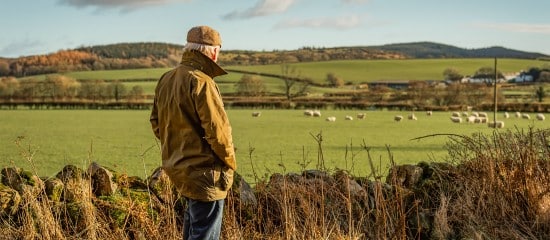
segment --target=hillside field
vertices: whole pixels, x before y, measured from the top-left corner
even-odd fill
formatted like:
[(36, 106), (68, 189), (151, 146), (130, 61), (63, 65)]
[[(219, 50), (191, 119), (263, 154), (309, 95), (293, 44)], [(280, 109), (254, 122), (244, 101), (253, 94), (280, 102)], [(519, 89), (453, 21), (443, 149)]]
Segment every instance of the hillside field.
[[(355, 117), (358, 112), (350, 110), (325, 110), (321, 118), (305, 117), (302, 110), (261, 110), (261, 116), (256, 118), (250, 115), (255, 110), (245, 109), (227, 109), (233, 128), (234, 143), (237, 149), (239, 172), (252, 182), (257, 177), (263, 177), (272, 172), (295, 172), (305, 168), (317, 168), (319, 156), (318, 144), (314, 137), (322, 136), (321, 146), (326, 168), (332, 169), (337, 168), (350, 170), (356, 176), (363, 176), (371, 172), (368, 155), (364, 147), (368, 148), (375, 167), (383, 171), (389, 166), (389, 152), (397, 164), (414, 163), (421, 161), (444, 161), (447, 153), (445, 147), (447, 136), (436, 136), (415, 140), (411, 139), (434, 134), (461, 134), (470, 135), (477, 132), (490, 134), (493, 130), (484, 124), (451, 123), (450, 118), (451, 112), (434, 112), (434, 116), (428, 116), (421, 112), (416, 113), (418, 121), (406, 120), (407, 112), (383, 111), (365, 111), (367, 119), (361, 120), (345, 121), (344, 116), (349, 115)], [(138, 110), (2, 110), (0, 121), (0, 162), (2, 166), (18, 166), (35, 171), (42, 176), (51, 176), (68, 163), (83, 167), (94, 161), (127, 174), (144, 177), (160, 164), (158, 143), (153, 136), (148, 121), (149, 111)], [(523, 131), (530, 127), (541, 129), (550, 128), (550, 122), (534, 120), (533, 113), (531, 121), (512, 117), (506, 120), (506, 129)], [(405, 116), (403, 122), (394, 122), (393, 117), (398, 114)], [(325, 122), (326, 116), (336, 116), (336, 122)]]
[[(434, 80), (439, 81), (443, 80), (443, 71), (448, 68), (455, 68), (462, 74), (466, 76), (474, 74), (477, 69), (484, 67), (494, 67), (494, 59), (467, 58), (469, 59), (418, 59), (396, 60), (347, 60), (316, 62), (294, 63), (288, 65), (295, 69), (295, 77), (308, 78), (319, 84), (326, 84), (326, 77), (328, 73), (332, 73), (341, 78), (346, 82), (354, 85), (373, 81), (396, 80)], [(143, 87), (145, 95), (152, 95), (158, 78), (170, 68), (149, 68), (144, 69), (109, 70), (97, 71), (68, 72), (63, 74), (79, 80), (95, 80), (99, 79), (107, 81), (122, 80), (128, 89), (137, 85)], [(549, 61), (517, 59), (498, 59), (497, 69), (504, 73), (514, 73), (534, 67), (541, 67)], [(282, 68), (280, 64), (271, 65), (222, 66), (229, 70), (236, 70), (282, 75)], [(235, 84), (243, 77), (242, 73), (231, 73), (216, 78), (222, 93), (232, 93), (236, 91)], [(283, 83), (279, 78), (261, 77), (269, 93), (283, 93)], [(309, 92), (313, 94), (338, 91), (350, 91), (346, 88), (338, 89), (328, 88), (310, 87)], [(44, 79), (45, 75), (29, 76), (26, 78)]]

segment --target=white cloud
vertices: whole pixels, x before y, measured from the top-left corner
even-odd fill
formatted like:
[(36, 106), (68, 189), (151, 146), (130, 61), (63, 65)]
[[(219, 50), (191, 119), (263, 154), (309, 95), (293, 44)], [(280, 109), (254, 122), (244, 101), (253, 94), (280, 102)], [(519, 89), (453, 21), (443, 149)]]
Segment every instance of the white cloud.
[(353, 15), (346, 16), (331, 18), (326, 18), (304, 19), (305, 20), (299, 19), (293, 19), (284, 21), (277, 24), (274, 28), (297, 28), (301, 27), (310, 28), (319, 28), (342, 29), (346, 29), (353, 28), (359, 26), (361, 22), (359, 16)]
[(253, 7), (240, 11), (234, 11), (224, 16), (224, 19), (231, 19), (250, 18), (252, 17), (265, 16), (285, 12), (296, 0), (261, 0)]
[(79, 8), (92, 7), (100, 8), (104, 9), (113, 8), (119, 8), (125, 11), (128, 11), (142, 7), (165, 4), (169, 2), (176, 1), (184, 1), (186, 2), (190, 0), (58, 0), (59, 3), (62, 4)]
[(361, 4), (366, 3), (370, 0), (340, 0), (343, 2), (347, 4)]
[(550, 24), (535, 24), (515, 23), (477, 23), (473, 25), (480, 28), (484, 28), (493, 29), (511, 32), (532, 33), (550, 34)]

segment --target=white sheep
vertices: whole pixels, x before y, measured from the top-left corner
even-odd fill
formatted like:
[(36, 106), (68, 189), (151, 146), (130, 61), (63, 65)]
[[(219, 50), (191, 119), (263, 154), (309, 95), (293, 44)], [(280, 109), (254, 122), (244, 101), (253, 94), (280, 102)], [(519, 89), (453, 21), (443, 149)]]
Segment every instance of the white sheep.
[(536, 119), (540, 121), (544, 121), (545, 120), (545, 116), (541, 113), (539, 113), (536, 115)]
[(469, 116), (468, 112), (462, 112), (462, 116), (464, 117), (468, 117)]
[(414, 113), (412, 113), (408, 115), (408, 119), (411, 120), (417, 120), (417, 118)]
[(305, 110), (304, 113), (305, 116), (313, 116), (313, 110)]
[(432, 116), (433, 114), (433, 112), (431, 111), (427, 111), (426, 114), (428, 116)]
[(474, 123), (487, 123), (487, 118), (485, 117), (476, 117), (474, 121)]
[(504, 118), (508, 119), (510, 116), (508, 112), (504, 112)]
[(401, 115), (397, 115), (394, 117), (394, 121), (399, 122), (403, 119), (403, 116)]
[(452, 112), (452, 117), (460, 117), (461, 116), (459, 112)]
[(459, 117), (455, 116), (453, 116), (450, 118), (452, 122), (456, 123), (460, 123), (462, 122), (462, 118), (458, 116)]
[(471, 123), (475, 123), (475, 121), (477, 117), (473, 115), (471, 115), (466, 118), (466, 122)]
[(472, 112), (471, 115), (477, 117), (479, 117), (479, 113), (477, 112)]
[(318, 110), (314, 110), (313, 112), (313, 116), (316, 117), (320, 117), (321, 116), (321, 112)]
[(252, 115), (252, 117), (257, 117), (261, 116), (261, 112), (253, 112)]
[(365, 113), (358, 113), (357, 115), (357, 119), (364, 119), (366, 115)]
[(522, 113), (524, 114), (521, 114), (521, 116), (524, 120), (525, 119), (529, 120), (530, 119), (530, 115), (526, 113)]
[(481, 117), (488, 118), (488, 114), (485, 112), (479, 112), (479, 117)]
[(334, 116), (329, 116), (331, 117), (327, 117), (326, 120), (327, 121), (331, 122), (335, 122), (336, 121), (336, 117)]
[(504, 122), (502, 121), (496, 121), (496, 125), (495, 122), (488, 122), (488, 127), (493, 128), (504, 128)]
[(521, 117), (521, 113), (519, 112), (515, 112), (515, 117), (517, 118)]
[(346, 115), (345, 118), (345, 120), (353, 120), (353, 117), (348, 115)]

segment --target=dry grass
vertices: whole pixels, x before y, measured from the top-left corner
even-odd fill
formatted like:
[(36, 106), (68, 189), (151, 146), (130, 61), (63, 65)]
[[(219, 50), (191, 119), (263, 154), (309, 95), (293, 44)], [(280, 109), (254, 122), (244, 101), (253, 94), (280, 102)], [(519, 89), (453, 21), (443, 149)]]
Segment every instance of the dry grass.
[[(492, 135), (449, 136), (449, 161), (436, 163), (421, 163), (411, 167), (418, 175), (400, 175), (399, 170), (391, 171), (384, 182), (378, 173), (372, 173), (370, 178), (355, 178), (343, 170), (324, 170), (321, 155), (318, 170), (304, 170), (301, 174), (291, 173), (274, 174), (268, 179), (259, 179), (252, 190), (254, 201), (250, 200), (243, 185), (235, 185), (226, 202), (223, 231), (223, 239), (483, 239), (550, 239), (550, 152), (548, 142), (549, 131), (528, 129), (502, 132), (495, 131)], [(121, 188), (111, 196), (94, 196), (89, 176), (67, 167), (58, 176), (65, 184), (63, 195), (59, 200), (53, 200), (46, 192), (45, 183), (20, 172), (16, 191), (3, 187), (1, 196), (20, 196), (17, 211), (9, 211), (8, 202), (3, 200), (0, 215), (0, 239), (181, 239), (182, 221), (178, 214), (186, 205), (178, 198), (169, 182), (161, 176), (152, 176), (143, 182), (145, 186), (160, 182), (155, 189), (133, 187), (129, 177), (120, 173), (115, 179)], [(14, 183), (4, 181), (15, 174), (4, 169), (2, 182), (5, 186)], [(389, 150), (389, 161), (394, 161)], [(320, 154), (323, 146), (319, 140)], [(241, 179), (237, 179), (236, 184), (242, 184)], [(27, 154), (30, 162), (33, 154)], [(69, 178), (68, 175), (83, 177)]]

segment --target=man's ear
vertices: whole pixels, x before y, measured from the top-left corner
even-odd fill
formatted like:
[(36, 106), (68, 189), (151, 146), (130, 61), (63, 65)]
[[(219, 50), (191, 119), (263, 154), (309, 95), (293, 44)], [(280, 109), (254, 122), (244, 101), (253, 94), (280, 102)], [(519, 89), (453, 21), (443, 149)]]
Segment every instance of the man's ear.
[(214, 51), (212, 52), (214, 52), (211, 57), (214, 62), (217, 62), (218, 54), (219, 56), (219, 50), (220, 52), (219, 48), (215, 48), (217, 49)]

